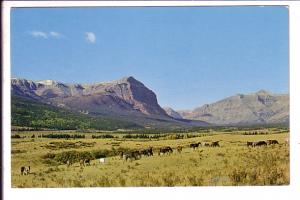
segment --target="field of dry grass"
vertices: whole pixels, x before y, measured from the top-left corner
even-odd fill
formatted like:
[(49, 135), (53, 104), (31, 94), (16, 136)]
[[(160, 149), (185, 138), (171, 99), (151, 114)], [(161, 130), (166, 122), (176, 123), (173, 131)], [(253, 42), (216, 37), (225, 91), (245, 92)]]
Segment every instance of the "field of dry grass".
[[(39, 132), (17, 133), (26, 138), (12, 138), (12, 187), (91, 187), (156, 186), (194, 186), (237, 185), (289, 185), (289, 145), (285, 144), (285, 140), (288, 136), (289, 132), (276, 132), (268, 130), (267, 134), (248, 135), (243, 132), (233, 132), (193, 133), (196, 137), (185, 137), (177, 140), (174, 133), (158, 139), (124, 139), (119, 134), (114, 138), (108, 138), (92, 139), (90, 134), (86, 138), (74, 139), (58, 139), (38, 138)], [(81, 167), (78, 161), (69, 167), (60, 160), (65, 152), (86, 153), (101, 153), (107, 155), (106, 163), (101, 163), (96, 159), (92, 160), (90, 166)], [(154, 147), (154, 156), (146, 157), (132, 161), (126, 161), (115, 154), (120, 150), (130, 151), (134, 149), (138, 150), (150, 147)], [(262, 147), (246, 147), (246, 141), (253, 141), (267, 140), (269, 139), (278, 140), (279, 144)], [(220, 147), (200, 147), (195, 150), (188, 147), (192, 142), (211, 142), (220, 140)], [(169, 155), (158, 155), (158, 149), (164, 146), (171, 146), (175, 151)], [(20, 166), (31, 165), (31, 171), (29, 175), (21, 175)], [(178, 145), (184, 146), (183, 150), (180, 154), (175, 150)], [(32, 133), (36, 136), (31, 139)]]

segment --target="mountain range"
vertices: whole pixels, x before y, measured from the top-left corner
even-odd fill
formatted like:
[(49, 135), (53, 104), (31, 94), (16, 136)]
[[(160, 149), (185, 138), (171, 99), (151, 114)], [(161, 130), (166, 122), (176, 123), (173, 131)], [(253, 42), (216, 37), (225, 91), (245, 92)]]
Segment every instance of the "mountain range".
[(103, 82), (91, 84), (68, 84), (51, 80), (34, 81), (15, 78), (11, 79), (11, 95), (20, 98), (24, 98), (33, 102), (41, 103), (58, 108), (67, 110), (84, 115), (95, 117), (102, 117), (132, 122), (145, 128), (182, 128), (194, 126), (225, 125), (270, 124), (268, 123), (288, 123), (289, 119), (289, 95), (285, 94), (281, 95), (268, 92), (263, 90), (256, 93), (244, 95), (240, 94), (188, 111), (174, 111), (171, 107), (162, 108), (158, 103), (156, 94), (141, 82), (130, 76), (115, 81)]
[(160, 106), (157, 101), (156, 94), (151, 90), (147, 88), (144, 84), (132, 77), (126, 77), (119, 80), (114, 81), (89, 84), (67, 84), (51, 80), (35, 81), (15, 78), (11, 80), (11, 90), (12, 96), (17, 96), (53, 106), (92, 116), (104, 116), (121, 120), (131, 121), (140, 125), (146, 128), (180, 128), (194, 126), (200, 126), (209, 125), (206, 122), (190, 120), (176, 119), (168, 115)]
[(224, 99), (211, 104), (206, 104), (200, 107), (194, 109), (190, 111), (179, 111), (177, 112), (181, 117), (186, 119), (201, 120), (212, 124), (223, 125), (240, 125), (263, 124), (275, 124), (282, 123), (287, 124), (289, 121), (289, 94), (274, 94), (270, 92), (263, 90), (259, 91), (251, 94), (238, 94)]

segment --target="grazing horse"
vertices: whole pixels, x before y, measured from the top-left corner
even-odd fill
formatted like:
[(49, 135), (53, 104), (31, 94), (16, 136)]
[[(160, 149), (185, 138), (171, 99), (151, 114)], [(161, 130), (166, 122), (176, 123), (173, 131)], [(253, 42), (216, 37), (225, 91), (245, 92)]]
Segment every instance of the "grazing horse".
[(204, 143), (204, 146), (209, 147), (211, 145), (208, 143)]
[(22, 166), (21, 169), (21, 175), (28, 175), (30, 172), (30, 166)]
[(132, 154), (136, 159), (140, 159), (141, 157), (141, 153), (137, 150), (135, 151), (133, 151)]
[(148, 150), (148, 156), (153, 156), (153, 148), (151, 146)]
[(194, 150), (200, 146), (198, 145), (202, 145), (201, 144), (199, 141), (198, 143), (194, 143), (190, 144), (190, 148), (193, 148)]
[(126, 162), (129, 158), (131, 162), (133, 159), (136, 160), (141, 158), (141, 153), (138, 151), (132, 151), (134, 152), (130, 152), (123, 155), (123, 157), (125, 157)]
[(131, 153), (127, 153), (123, 154), (123, 158), (127, 161), (129, 158), (131, 162), (134, 157), (134, 155), (130, 152)]
[(140, 154), (147, 156), (153, 156), (153, 148), (151, 147), (147, 148), (149, 149), (144, 149), (140, 151)]
[(252, 147), (253, 146), (253, 142), (248, 142), (247, 140), (247, 144), (248, 148), (250, 145)]
[(220, 141), (215, 141), (211, 143), (210, 146), (213, 147), (220, 147), (219, 142)]
[(168, 154), (173, 153), (173, 149), (169, 146), (165, 147), (160, 148), (158, 156), (159, 155), (164, 155), (166, 152)]
[(84, 164), (85, 166), (89, 165), (90, 167), (90, 159), (84, 159)]
[(177, 146), (177, 152), (180, 153), (182, 152), (183, 147), (181, 146)]
[(278, 144), (280, 143), (276, 140), (267, 140), (267, 144), (270, 145), (274, 144)]
[(82, 167), (89, 165), (90, 167), (90, 159), (81, 159), (80, 162), (80, 166), (84, 166)]
[(258, 146), (267, 146), (267, 143), (264, 141), (259, 141), (257, 142), (253, 142), (253, 146), (252, 144), (253, 147)]
[(100, 158), (99, 160), (100, 164), (105, 164), (106, 160), (105, 158)]

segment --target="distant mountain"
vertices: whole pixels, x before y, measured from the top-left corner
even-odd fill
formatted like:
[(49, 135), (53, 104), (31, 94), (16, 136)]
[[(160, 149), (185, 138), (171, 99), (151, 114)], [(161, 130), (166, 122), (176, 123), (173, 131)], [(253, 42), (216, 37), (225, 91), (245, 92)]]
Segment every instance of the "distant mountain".
[(145, 128), (164, 128), (171, 129), (195, 126), (220, 125), (249, 125), (258, 124), (289, 123), (289, 94), (275, 94), (262, 90), (252, 94), (238, 94), (211, 104), (207, 104), (203, 106), (190, 111), (175, 111), (170, 108), (161, 109), (154, 92), (147, 88), (144, 84), (132, 77), (126, 77), (119, 80), (92, 84), (67, 84), (51, 80), (36, 81), (32, 81), (24, 79), (11, 79), (11, 91), (13, 98), (14, 96), (41, 103), (51, 106), (94, 117), (98, 117), (112, 119), (129, 122)]
[(217, 102), (211, 104), (207, 104), (201, 107), (195, 109), (191, 111), (177, 111), (181, 116), (186, 119), (201, 120), (212, 124), (223, 125), (233, 125), (262, 124), (285, 123), (289, 122), (289, 94), (275, 94), (262, 90), (252, 94), (240, 94), (226, 98)]
[(173, 118), (178, 119), (182, 119), (182, 116), (177, 112), (171, 108), (169, 107), (165, 107), (163, 108), (167, 114)]
[(195, 126), (208, 125), (204, 122), (194, 122), (190, 123), (191, 120), (178, 120), (171, 117), (159, 106), (155, 93), (146, 87), (144, 84), (132, 77), (126, 77), (119, 80), (92, 84), (67, 84), (51, 80), (36, 81), (32, 81), (24, 79), (11, 79), (11, 92), (13, 96), (17, 96), (33, 100), (51, 105), (57, 107), (90, 115), (91, 116), (97, 116), (115, 118), (121, 120), (126, 120), (143, 126), (146, 128), (178, 128), (190, 126)]

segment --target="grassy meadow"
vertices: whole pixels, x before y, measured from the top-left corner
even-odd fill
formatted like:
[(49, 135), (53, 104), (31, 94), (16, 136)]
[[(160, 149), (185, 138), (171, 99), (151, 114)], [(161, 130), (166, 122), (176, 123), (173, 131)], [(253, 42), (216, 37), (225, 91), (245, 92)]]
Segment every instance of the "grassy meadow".
[[(86, 136), (82, 138), (49, 138), (39, 137), (42, 133), (37, 131), (19, 132), (13, 132), (11, 144), (12, 150), (11, 154), (12, 162), (12, 187), (111, 187), (136, 186), (221, 186), (254, 185), (289, 185), (289, 145), (284, 142), (289, 136), (289, 131), (267, 128), (265, 130), (229, 131), (216, 130), (208, 132), (204, 132), (156, 134), (149, 138), (133, 138), (123, 137), (127, 134), (109, 132), (109, 133), (76, 133), (68, 132), (68, 134), (80, 134)], [(143, 156), (139, 159), (131, 161), (122, 160), (117, 152), (146, 149), (153, 146), (154, 156)], [(87, 155), (92, 158), (90, 166), (82, 166), (75, 158), (72, 166), (67, 166), (66, 159), (70, 159), (73, 155)], [(247, 147), (246, 141), (254, 141), (268, 140), (270, 139), (277, 140), (279, 144), (257, 147)], [(190, 148), (189, 143), (220, 141), (220, 147), (209, 147), (201, 146), (195, 150)], [(173, 152), (169, 155), (158, 155), (159, 147), (168, 146), (173, 147)], [(31, 168), (29, 175), (21, 175), (20, 168), (29, 164)], [(100, 163), (97, 157), (106, 155), (105, 163)], [(180, 145), (184, 147), (180, 154), (175, 148)], [(100, 137), (109, 134), (111, 138)]]

